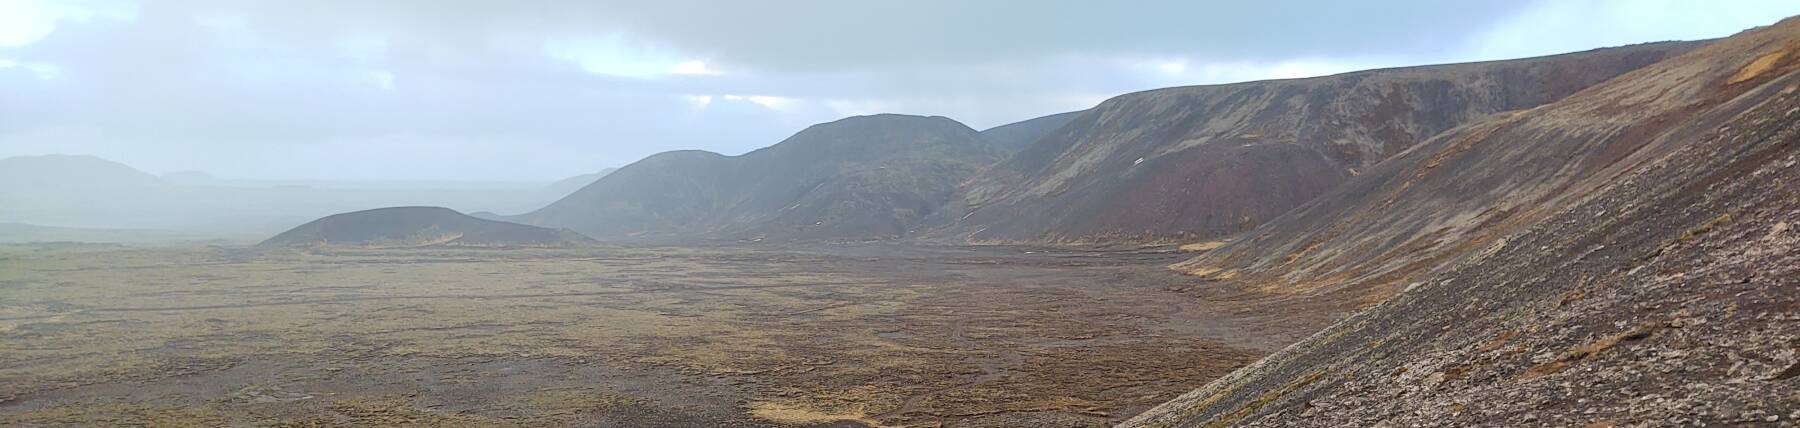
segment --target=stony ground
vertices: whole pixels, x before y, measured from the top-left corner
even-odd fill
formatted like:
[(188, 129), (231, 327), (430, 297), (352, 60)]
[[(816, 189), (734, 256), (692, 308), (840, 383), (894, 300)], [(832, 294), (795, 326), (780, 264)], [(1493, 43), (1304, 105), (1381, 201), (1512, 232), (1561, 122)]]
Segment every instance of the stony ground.
[(414, 425), (757, 426), (761, 425), (1086, 426), (1107, 425), (1216, 378), (1320, 325), (1318, 317), (1255, 315), (1256, 296), (1221, 289), (1195, 298), (1192, 284), (1164, 268), (1180, 255), (1167, 248), (1083, 251), (998, 247), (925, 247), (873, 244), (808, 247), (319, 250), (262, 252), (241, 248), (138, 248), (38, 245), (0, 246), (0, 425)]

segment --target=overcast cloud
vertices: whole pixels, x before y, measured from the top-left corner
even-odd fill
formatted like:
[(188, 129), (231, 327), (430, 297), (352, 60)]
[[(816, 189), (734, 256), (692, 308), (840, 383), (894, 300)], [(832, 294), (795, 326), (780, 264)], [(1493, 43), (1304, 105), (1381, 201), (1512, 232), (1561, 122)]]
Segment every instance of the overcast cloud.
[(1367, 68), (1522, 57), (1649, 41), (1720, 37), (1800, 13), (1800, 2), (1789, 0), (1296, 1), (1232, 2), (1170, 1), (726, 1), (408, 1), (0, 0), (0, 157), (52, 153), (93, 154), (156, 172), (200, 170), (231, 178), (549, 180), (625, 164), (657, 151), (695, 148), (735, 154), (773, 143), (810, 124), (857, 114), (885, 112), (946, 115), (978, 128), (1087, 107), (1113, 95), (1158, 87), (1321, 75)]

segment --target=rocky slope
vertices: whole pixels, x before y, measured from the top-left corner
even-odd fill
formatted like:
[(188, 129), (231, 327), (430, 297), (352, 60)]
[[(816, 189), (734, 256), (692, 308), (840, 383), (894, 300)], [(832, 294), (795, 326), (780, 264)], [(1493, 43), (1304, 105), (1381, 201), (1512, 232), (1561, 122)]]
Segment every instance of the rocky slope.
[(1599, 426), (1793, 423), (1800, 413), (1800, 258), (1800, 152), (1800, 18), (1746, 32), (1611, 80), (1549, 105), (1474, 123), (1433, 138), (1232, 243), (1181, 266), (1199, 275), (1273, 294), (1380, 303), (1257, 363), (1129, 421), (1127, 426)]
[(273, 237), (258, 245), (264, 247), (327, 245), (400, 247), (436, 245), (480, 246), (564, 246), (591, 243), (590, 239), (573, 232), (476, 218), (446, 208), (436, 207), (391, 207), (331, 215), (302, 225)]
[(908, 234), (924, 219), (950, 200), (958, 184), (1001, 157), (1001, 151), (989, 145), (976, 131), (947, 118), (887, 114), (853, 117), (810, 127), (775, 145), (735, 157), (700, 151), (667, 152), (630, 164), (561, 200), (517, 219), (530, 224), (568, 228), (602, 239), (856, 239), (893, 237)]
[(1082, 113), (1014, 156), (972, 180), (940, 231), (942, 236), (978, 241), (1195, 240), (1245, 231), (1320, 194), (1382, 160), (1442, 131), (1500, 112), (1531, 108), (1691, 48), (1693, 43), (1659, 43), (1518, 60), (1375, 70), (1317, 78), (1161, 89), (1119, 96)]

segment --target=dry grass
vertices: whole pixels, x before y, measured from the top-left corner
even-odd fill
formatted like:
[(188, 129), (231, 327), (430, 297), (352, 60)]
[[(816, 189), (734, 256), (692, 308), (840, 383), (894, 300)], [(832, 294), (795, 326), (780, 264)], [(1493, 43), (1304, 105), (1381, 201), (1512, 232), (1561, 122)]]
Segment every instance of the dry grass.
[(1185, 244), (1178, 247), (1178, 250), (1182, 252), (1197, 253), (1210, 251), (1221, 247), (1229, 242), (1224, 241), (1210, 241), (1208, 242)]

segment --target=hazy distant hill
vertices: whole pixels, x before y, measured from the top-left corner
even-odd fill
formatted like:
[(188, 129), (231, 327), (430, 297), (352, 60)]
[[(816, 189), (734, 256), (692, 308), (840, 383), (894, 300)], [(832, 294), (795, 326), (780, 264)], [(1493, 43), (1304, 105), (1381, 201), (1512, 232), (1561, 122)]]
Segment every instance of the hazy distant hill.
[(943, 235), (976, 241), (1046, 241), (1207, 239), (1247, 230), (1323, 193), (1381, 161), (1443, 131), (1500, 112), (1530, 108), (1556, 100), (1594, 84), (1693, 48), (1694, 43), (1659, 43), (1518, 60), (1374, 70), (1325, 77), (1160, 89), (1118, 96), (1082, 113), (1005, 161), (972, 179), (959, 206), (949, 207), (951, 225)]
[(1375, 304), (1290, 348), (1135, 419), (1127, 426), (1538, 426), (1624, 426), (1699, 421), (1762, 426), (1790, 420), (1800, 370), (1793, 315), (1800, 306), (1800, 144), (1800, 17), (1752, 30), (1632, 72), (1539, 108), (1490, 117), (1432, 138), (1230, 243), (1179, 267), (1217, 282), (1206, 287), (1241, 286), (1271, 296)]
[(0, 222), (0, 243), (59, 242), (112, 243), (134, 244), (157, 243), (189, 243), (221, 239), (231, 240), (239, 237), (185, 233), (163, 230), (135, 229), (101, 229), (50, 227), (19, 223), (10, 223)]
[(888, 114), (853, 117), (810, 127), (777, 144), (739, 156), (727, 156), (701, 151), (663, 152), (627, 166), (545, 208), (518, 218), (526, 223), (548, 226), (567, 227), (600, 239), (636, 237), (822, 239), (878, 238), (905, 235), (952, 197), (958, 184), (1001, 156), (1001, 151), (989, 145), (976, 131), (948, 118)]
[(1036, 142), (1065, 125), (1085, 111), (1075, 111), (1046, 116), (998, 126), (981, 131), (981, 135), (989, 142), (996, 146), (1011, 152), (1016, 152)]
[(443, 207), (389, 207), (327, 216), (279, 234), (258, 245), (266, 247), (317, 245), (379, 246), (385, 247), (441, 245), (478, 246), (567, 246), (593, 242), (587, 238), (571, 231), (545, 228), (471, 217)]
[[(172, 173), (160, 178), (116, 162), (89, 156), (48, 155), (0, 158), (0, 222), (14, 222), (53, 227), (99, 229), (153, 229), (187, 235), (240, 236), (265, 236), (309, 220), (333, 213), (400, 205), (440, 205), (466, 209), (517, 213), (536, 209), (567, 194), (544, 189), (541, 184), (425, 183), (404, 183), (407, 187), (376, 188), (383, 183), (321, 182), (317, 185), (281, 185), (288, 181), (222, 180), (197, 172)], [(348, 187), (363, 184), (368, 188)]]
[(612, 168), (608, 167), (594, 173), (579, 175), (556, 181), (544, 187), (546, 191), (561, 196), (565, 196), (570, 194), (597, 181), (598, 179), (618, 170), (618, 168)]

